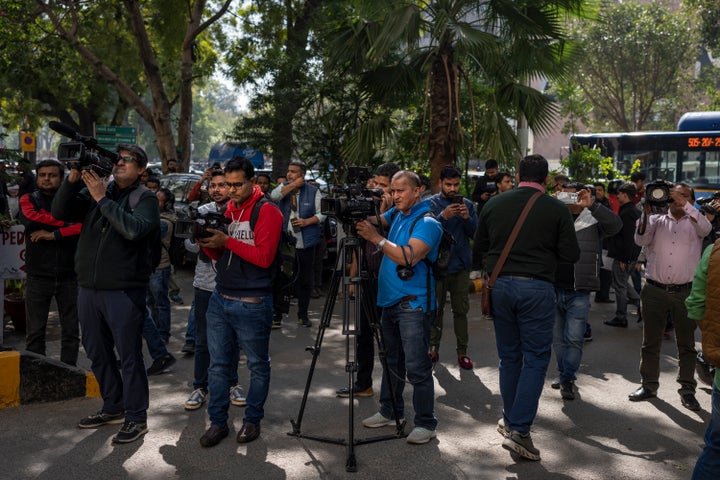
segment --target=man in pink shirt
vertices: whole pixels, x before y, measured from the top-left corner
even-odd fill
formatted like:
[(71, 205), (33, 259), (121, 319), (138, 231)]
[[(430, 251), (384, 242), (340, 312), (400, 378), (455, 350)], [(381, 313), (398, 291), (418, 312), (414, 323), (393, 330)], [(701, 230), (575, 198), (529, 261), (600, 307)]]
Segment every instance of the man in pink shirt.
[(700, 410), (700, 406), (695, 397), (696, 382), (694, 378), (696, 356), (694, 332), (697, 323), (688, 317), (684, 301), (691, 289), (695, 269), (700, 261), (702, 240), (711, 230), (711, 224), (693, 205), (695, 200), (693, 190), (684, 183), (678, 183), (670, 190), (669, 211), (664, 214), (650, 214), (651, 205), (645, 205), (644, 213), (638, 221), (634, 239), (637, 244), (647, 249), (646, 283), (641, 292), (641, 300), (644, 322), (640, 369), (642, 386), (628, 396), (631, 401), (640, 401), (655, 397), (659, 384), (660, 352), (667, 315), (671, 314), (675, 324), (679, 363), (678, 382), (681, 386), (679, 390), (682, 405), (691, 410)]

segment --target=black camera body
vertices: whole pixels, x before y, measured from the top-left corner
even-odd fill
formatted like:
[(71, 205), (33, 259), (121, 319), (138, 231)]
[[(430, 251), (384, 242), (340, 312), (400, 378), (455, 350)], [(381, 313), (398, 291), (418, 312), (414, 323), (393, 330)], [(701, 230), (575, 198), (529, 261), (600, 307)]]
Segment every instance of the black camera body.
[(341, 187), (332, 187), (331, 196), (321, 198), (321, 213), (338, 219), (344, 224), (353, 224), (370, 216), (376, 215), (379, 201), (383, 194), (383, 189), (370, 189), (365, 186), (372, 175), (369, 167), (350, 166), (348, 176), (348, 184)]
[(101, 155), (97, 152), (86, 147), (86, 145), (80, 142), (61, 143), (58, 147), (58, 160), (66, 165), (68, 169), (91, 170), (98, 174), (101, 177), (106, 177), (112, 174), (114, 166), (117, 162), (117, 157), (113, 158)]
[(83, 135), (66, 125), (59, 122), (51, 121), (48, 126), (58, 133), (72, 139), (72, 142), (61, 143), (58, 148), (58, 160), (64, 163), (70, 169), (93, 170), (99, 177), (107, 177), (112, 174), (113, 169), (120, 159), (119, 154), (101, 147), (98, 145), (98, 141), (93, 137)]
[(670, 193), (674, 186), (673, 184), (664, 180), (655, 180), (645, 185), (646, 193), (645, 191), (645, 196), (647, 203), (654, 207), (666, 207), (671, 201)]
[(182, 218), (178, 218), (175, 224), (175, 236), (181, 238), (190, 238), (194, 239), (205, 238), (212, 236), (208, 229), (213, 229), (228, 234), (227, 226), (232, 222), (228, 217), (225, 217), (224, 212), (209, 212), (201, 214), (195, 209), (191, 209), (186, 217)]

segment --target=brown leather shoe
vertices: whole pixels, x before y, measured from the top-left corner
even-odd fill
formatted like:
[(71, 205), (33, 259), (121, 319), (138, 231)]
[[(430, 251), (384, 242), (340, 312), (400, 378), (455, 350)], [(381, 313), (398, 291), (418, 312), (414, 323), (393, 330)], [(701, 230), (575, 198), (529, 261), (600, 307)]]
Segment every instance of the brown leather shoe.
[(253, 441), (260, 436), (260, 424), (244, 423), (243, 424), (237, 435), (237, 443), (248, 443)]
[(211, 447), (216, 445), (223, 439), (228, 436), (229, 432), (228, 426), (220, 427), (212, 425), (199, 440), (202, 447)]

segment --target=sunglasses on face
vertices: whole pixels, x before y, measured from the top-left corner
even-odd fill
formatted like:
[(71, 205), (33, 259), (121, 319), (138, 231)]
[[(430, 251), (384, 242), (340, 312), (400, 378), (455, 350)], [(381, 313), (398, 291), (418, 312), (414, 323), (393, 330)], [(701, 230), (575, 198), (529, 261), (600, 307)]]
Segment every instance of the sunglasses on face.
[(137, 161), (134, 157), (127, 155), (121, 155), (119, 159), (126, 163), (137, 163)]

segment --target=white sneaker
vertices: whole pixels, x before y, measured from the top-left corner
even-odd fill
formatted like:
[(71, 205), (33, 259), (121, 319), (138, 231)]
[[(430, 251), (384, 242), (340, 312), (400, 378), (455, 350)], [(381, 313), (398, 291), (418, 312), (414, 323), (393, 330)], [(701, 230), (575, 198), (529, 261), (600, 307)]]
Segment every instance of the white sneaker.
[(185, 402), (183, 407), (187, 410), (194, 410), (198, 409), (205, 403), (207, 395), (208, 394), (199, 388), (192, 392), (189, 398)]
[(469, 279), (472, 280), (478, 279), (482, 278), (482, 271), (478, 270), (474, 270), (469, 273)]
[(428, 443), (431, 439), (436, 438), (437, 435), (435, 430), (431, 430), (421, 427), (415, 427), (406, 439), (407, 443), (416, 444), (423, 444)]
[[(376, 428), (391, 425), (395, 425), (395, 420), (384, 417), (380, 412), (379, 412), (374, 415), (363, 420), (363, 425), (367, 428)], [(401, 424), (405, 419), (400, 419)]]
[(230, 389), (230, 400), (233, 405), (240, 406), (247, 406), (246, 396), (242, 394), (242, 389), (240, 385), (236, 385)]

